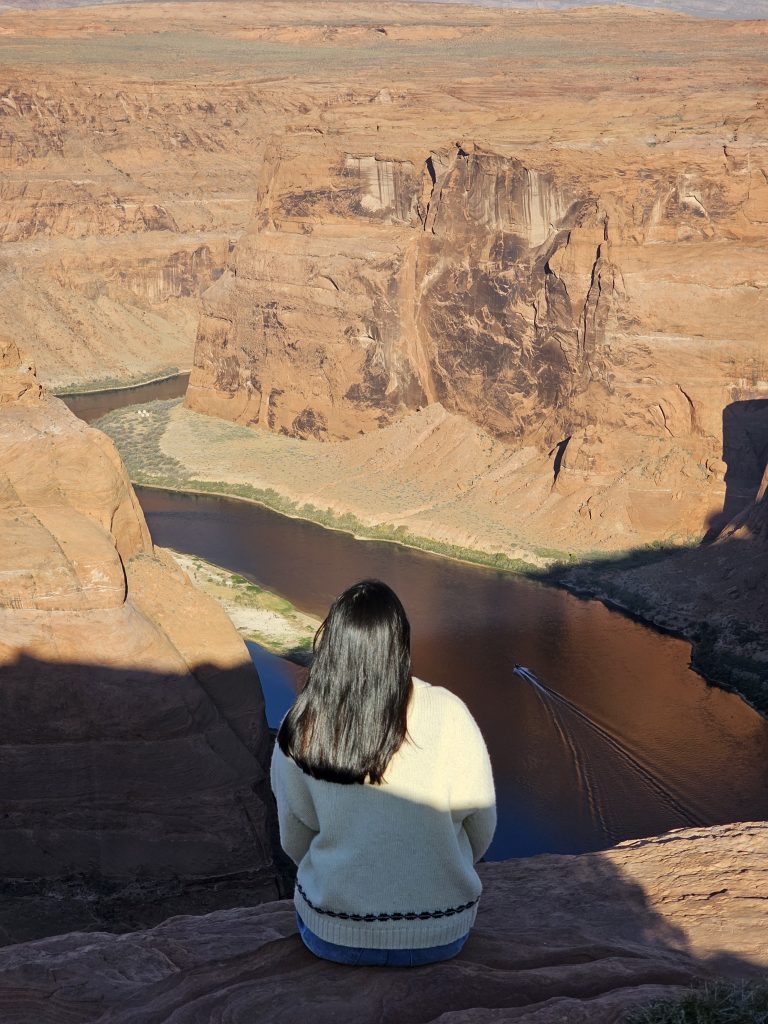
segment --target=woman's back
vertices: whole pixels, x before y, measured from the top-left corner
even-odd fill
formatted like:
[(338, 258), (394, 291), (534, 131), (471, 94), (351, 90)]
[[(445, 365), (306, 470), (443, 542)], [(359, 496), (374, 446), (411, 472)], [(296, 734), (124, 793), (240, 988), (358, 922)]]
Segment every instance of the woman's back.
[(343, 945), (396, 949), (432, 947), (448, 943), (467, 933), (475, 918), (481, 885), (473, 866), (490, 844), (496, 821), (492, 774), (487, 751), (478, 727), (463, 702), (449, 691), (414, 679), (407, 710), (407, 738), (389, 761), (381, 783), (343, 784), (309, 776), (276, 745), (272, 766), (272, 780), (277, 800), (283, 846), (297, 864), (296, 910), (312, 931), (326, 941)]

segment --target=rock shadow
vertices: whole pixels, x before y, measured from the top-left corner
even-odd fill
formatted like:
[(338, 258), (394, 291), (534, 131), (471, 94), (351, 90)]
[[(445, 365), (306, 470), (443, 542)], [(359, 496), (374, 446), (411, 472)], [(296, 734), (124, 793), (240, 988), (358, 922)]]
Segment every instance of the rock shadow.
[[(451, 961), (412, 969), (347, 967), (318, 959), (300, 943), (292, 900), (171, 919), (152, 929), (124, 935), (67, 935), (0, 950), (0, 1012), (7, 1024), (64, 1019), (71, 1024), (220, 1024), (236, 1020), (299, 1024), (310, 1018), (318, 1024), (424, 1024), (438, 1020), (573, 1022), (583, 1024), (618, 1024), (629, 1008), (661, 996), (674, 997), (690, 986), (715, 977), (750, 978), (764, 972), (766, 956), (758, 938), (768, 923), (765, 902), (750, 897), (767, 850), (765, 825), (679, 832), (608, 851), (572, 857), (550, 855), (478, 866), (484, 885), (477, 922), (462, 952)], [(414, 820), (426, 810), (419, 806), (407, 808)], [(418, 832), (408, 838), (418, 848)]]
[(768, 399), (749, 399), (730, 403), (724, 408), (722, 418), (723, 451), (722, 458), (727, 467), (725, 475), (726, 491), (722, 513), (711, 518), (703, 543), (712, 541), (728, 523), (755, 500), (768, 462)]
[(229, 666), (201, 663), (188, 673), (155, 672), (139, 667), (109, 667), (80, 663), (52, 663), (22, 654), (0, 668), (0, 945), (72, 930), (112, 929), (120, 931), (154, 924), (173, 914), (196, 912), (277, 898), (289, 890), (293, 873), (279, 847), (274, 802), (268, 780), (271, 739), (266, 727), (262, 691), (248, 662)]
[(768, 634), (764, 628), (768, 617), (768, 591), (764, 585), (768, 568), (768, 497), (759, 502), (741, 507), (741, 511), (726, 521), (739, 527), (738, 533), (724, 529), (720, 515), (710, 522), (709, 539), (695, 545), (662, 545), (584, 561), (574, 565), (557, 564), (535, 575), (543, 582), (564, 587), (580, 597), (601, 599), (608, 606), (655, 629), (684, 638), (692, 644), (691, 666), (709, 682), (743, 695), (761, 714), (768, 714)]
[[(189, 1024), (253, 1020), (304, 1023), (309, 1009), (316, 1024), (415, 1024), (477, 1009), (477, 1020), (617, 1021), (628, 1006), (720, 974), (746, 978), (766, 966), (755, 952), (767, 923), (768, 903), (752, 898), (768, 847), (762, 825), (689, 830), (581, 856), (548, 855), (479, 865), (484, 887), (477, 924), (461, 954), (450, 962), (409, 970), (344, 967), (316, 959), (298, 939), (293, 901), (256, 898), (256, 876), (231, 849), (231, 837), (252, 834), (246, 813), (232, 814), (254, 785), (247, 776), (256, 760), (247, 754), (249, 713), (234, 677), (215, 666), (200, 666), (204, 688), (192, 677), (95, 666), (49, 664), (23, 656), (0, 674), (3, 776), (0, 867), (12, 892), (5, 904), (7, 938), (26, 913), (25, 935), (58, 934), (0, 950), (0, 1015), (7, 1024), (65, 1020), (70, 1024)], [(420, 827), (436, 810), (378, 789), (381, 857), (418, 855)], [(440, 910), (422, 906), (418, 884), (391, 911)], [(210, 850), (201, 858), (201, 838), (224, 848), (214, 875)], [(390, 836), (388, 821), (407, 821), (405, 833)], [(362, 879), (371, 866), (356, 865)]]

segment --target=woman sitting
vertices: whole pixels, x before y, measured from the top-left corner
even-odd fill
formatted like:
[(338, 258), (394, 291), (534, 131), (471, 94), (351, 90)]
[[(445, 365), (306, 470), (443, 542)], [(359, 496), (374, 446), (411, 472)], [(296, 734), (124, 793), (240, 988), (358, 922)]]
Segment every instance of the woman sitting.
[(448, 959), (460, 951), (476, 916), (482, 886), (474, 867), (491, 842), (497, 820), (491, 765), (482, 735), (464, 703), (449, 691), (411, 677), (409, 623), (400, 600), (386, 584), (368, 579), (349, 588), (336, 599), (316, 636), (314, 658), (306, 685), (281, 724), (272, 762), (272, 785), (276, 796), (282, 846), (298, 866), (295, 898), (300, 934), (306, 946), (319, 957), (350, 965), (410, 966)]

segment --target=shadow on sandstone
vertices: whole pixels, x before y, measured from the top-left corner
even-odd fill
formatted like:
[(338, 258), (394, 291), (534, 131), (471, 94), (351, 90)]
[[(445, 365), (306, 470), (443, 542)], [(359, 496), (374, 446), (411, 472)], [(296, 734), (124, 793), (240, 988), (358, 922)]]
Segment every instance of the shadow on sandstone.
[[(462, 954), (451, 962), (411, 971), (345, 968), (317, 960), (300, 944), (291, 900), (273, 898), (291, 889), (264, 860), (276, 843), (270, 814), (256, 820), (253, 795), (265, 782), (263, 762), (252, 755), (263, 739), (249, 735), (247, 708), (228, 691), (231, 679), (213, 666), (199, 666), (205, 687), (196, 678), (84, 665), (49, 664), (22, 656), (0, 675), (3, 781), (0, 837), (6, 940), (57, 935), (0, 949), (0, 1016), (6, 1024), (142, 1024), (250, 1021), (303, 1022), (311, 1003), (313, 1021), (406, 1024), (438, 1019), (485, 1021), (619, 1021), (628, 1006), (714, 975), (748, 976), (764, 965), (753, 955), (766, 923), (756, 858), (765, 870), (766, 826), (720, 826), (632, 842), (613, 850), (576, 856), (549, 855), (480, 865), (485, 890), (476, 927)], [(418, 822), (435, 811), (409, 802), (414, 850), (418, 848)], [(380, 801), (402, 803), (402, 798), (379, 791)]]
[(765, 470), (768, 465), (768, 399), (749, 399), (730, 403), (723, 409), (722, 424), (723, 448), (722, 458), (726, 468), (724, 479), (726, 487), (723, 509), (719, 515), (712, 517), (705, 536), (705, 543), (714, 540), (731, 521), (756, 501)]
[(687, 639), (692, 645), (691, 666), (709, 682), (740, 693), (760, 712), (768, 715), (768, 634), (764, 628), (768, 618), (768, 498), (762, 491), (744, 505), (741, 489), (732, 500), (741, 510), (728, 518), (725, 527), (719, 514), (706, 523), (707, 535), (699, 545), (656, 545), (612, 556), (599, 556), (572, 566), (559, 564), (534, 574), (542, 582), (566, 588), (581, 597), (594, 597), (652, 627)]
[[(765, 950), (758, 941), (766, 916), (765, 902), (753, 897), (761, 863), (765, 862), (767, 825), (687, 831), (627, 844), (612, 851), (574, 856), (553, 855), (479, 865), (485, 888), (476, 926), (463, 951), (453, 961), (412, 970), (344, 967), (316, 959), (298, 939), (293, 903), (286, 900), (167, 920), (154, 929), (120, 935), (102, 933), (64, 935), (0, 949), (0, 1014), (6, 1024), (59, 1024), (217, 1024), (252, 1021), (292, 1024), (311, 1019), (319, 1024), (420, 1024), (427, 1021), (474, 1022), (529, 1021), (541, 1024), (618, 1022), (633, 1005), (680, 993), (685, 987), (718, 976), (750, 978), (765, 969)], [(413, 807), (414, 816), (429, 812), (429, 808)]]
[(289, 892), (294, 871), (279, 846), (273, 798), (267, 777), (271, 744), (264, 718), (262, 693), (250, 668), (198, 664), (186, 676), (138, 668), (48, 663), (22, 654), (0, 668), (0, 877), (0, 945), (73, 930), (123, 930), (150, 926), (174, 914), (199, 912), (274, 899)]

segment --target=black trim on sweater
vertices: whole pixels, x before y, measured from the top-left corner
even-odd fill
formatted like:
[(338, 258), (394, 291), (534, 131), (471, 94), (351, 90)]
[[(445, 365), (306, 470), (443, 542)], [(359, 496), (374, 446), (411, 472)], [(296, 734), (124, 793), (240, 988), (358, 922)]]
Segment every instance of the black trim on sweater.
[(424, 920), (436, 918), (450, 917), (463, 912), (475, 906), (479, 901), (479, 897), (465, 904), (443, 910), (399, 913), (360, 914), (356, 913), (338, 912), (316, 906), (307, 896), (298, 880), (296, 887), (302, 898), (310, 908), (317, 913), (339, 919), (359, 922), (402, 921)]

